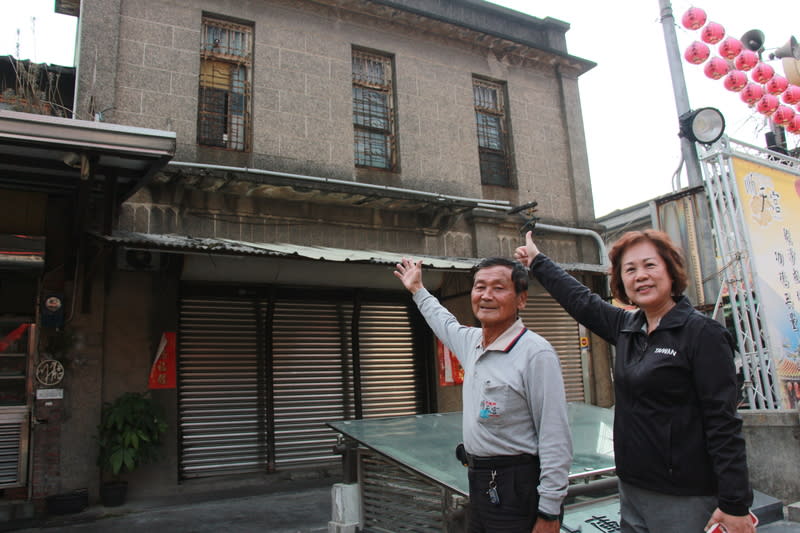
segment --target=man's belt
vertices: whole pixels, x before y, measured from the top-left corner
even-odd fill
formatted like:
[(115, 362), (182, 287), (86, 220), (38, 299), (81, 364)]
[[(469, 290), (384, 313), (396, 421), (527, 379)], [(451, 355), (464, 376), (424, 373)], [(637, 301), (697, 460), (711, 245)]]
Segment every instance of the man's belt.
[(505, 456), (498, 456), (482, 457), (469, 454), (465, 452), (468, 466), (474, 469), (492, 469), (510, 466), (534, 463), (538, 463), (538, 457), (531, 454), (525, 454)]

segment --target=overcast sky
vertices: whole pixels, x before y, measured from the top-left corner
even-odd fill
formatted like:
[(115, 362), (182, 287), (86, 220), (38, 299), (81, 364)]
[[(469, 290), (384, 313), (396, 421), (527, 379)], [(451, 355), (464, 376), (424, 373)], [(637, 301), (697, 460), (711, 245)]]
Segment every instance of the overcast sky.
[[(672, 191), (672, 177), (680, 162), (677, 114), (667, 58), (658, 0), (619, 0), (615, 2), (601, 2), (594, 0), (559, 0), (555, 2), (536, 2), (532, 0), (494, 0), (498, 4), (541, 18), (552, 17), (568, 22), (567, 42), (569, 53), (596, 62), (597, 66), (581, 77), (579, 82), (596, 214), (600, 216)], [(62, 65), (72, 65), (76, 18), (53, 13), (54, 0), (1, 0), (3, 11), (0, 21), (0, 55), (17, 54), (17, 42), (20, 58)], [(746, 31), (756, 28), (764, 32), (766, 50), (763, 57), (779, 74), (783, 74), (780, 61), (768, 61), (768, 51), (786, 44), (791, 35), (800, 36), (800, 0), (768, 0), (760, 2), (747, 2), (740, 0), (701, 0), (697, 3), (672, 0), (680, 53), (694, 40), (699, 39), (699, 32), (685, 29), (680, 23), (683, 13), (691, 6), (704, 8), (710, 19), (723, 25), (728, 35), (738, 38)], [(691, 108), (715, 106), (726, 116), (726, 133), (732, 138), (764, 147), (764, 135), (769, 129), (766, 119), (743, 104), (738, 93), (726, 91), (721, 80), (711, 80), (703, 74), (702, 67), (682, 62)], [(788, 135), (790, 147), (800, 146), (800, 136)], [(682, 185), (688, 184), (683, 174)]]

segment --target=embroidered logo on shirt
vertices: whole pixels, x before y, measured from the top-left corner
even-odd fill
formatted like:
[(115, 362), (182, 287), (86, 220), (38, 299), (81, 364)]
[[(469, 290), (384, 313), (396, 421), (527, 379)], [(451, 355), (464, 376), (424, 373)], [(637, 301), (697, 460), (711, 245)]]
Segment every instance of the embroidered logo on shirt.
[(654, 352), (655, 354), (659, 354), (668, 355), (674, 358), (677, 354), (676, 350), (668, 348), (655, 348)]
[(494, 418), (499, 417), (499, 407), (496, 402), (494, 402), (487, 400), (482, 400), (480, 403), (479, 417), (485, 419)]

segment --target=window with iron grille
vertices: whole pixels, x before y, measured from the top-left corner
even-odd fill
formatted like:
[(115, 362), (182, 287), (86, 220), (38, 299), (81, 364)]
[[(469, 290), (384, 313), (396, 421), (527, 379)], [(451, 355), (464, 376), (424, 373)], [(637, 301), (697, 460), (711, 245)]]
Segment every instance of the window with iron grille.
[(392, 59), (388, 56), (353, 49), (352, 60), (352, 84), (355, 165), (359, 167), (367, 167), (391, 170), (396, 170), (396, 139), (395, 128)]
[(510, 158), (508, 147), (509, 142), (505, 101), (505, 88), (504, 84), (473, 78), (473, 92), (476, 120), (481, 178), (482, 184), (506, 186), (511, 185)]
[(252, 61), (252, 28), (248, 26), (204, 17), (198, 104), (198, 144), (240, 151), (249, 150), (250, 106), (250, 80)]

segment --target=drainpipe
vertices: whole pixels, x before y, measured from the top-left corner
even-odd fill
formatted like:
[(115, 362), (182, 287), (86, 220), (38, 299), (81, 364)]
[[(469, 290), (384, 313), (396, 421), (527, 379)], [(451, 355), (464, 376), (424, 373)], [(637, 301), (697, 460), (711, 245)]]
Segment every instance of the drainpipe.
[(593, 238), (597, 244), (599, 256), (599, 264), (606, 268), (609, 266), (605, 244), (599, 234), (593, 230), (561, 226), (551, 225), (537, 222), (534, 228), (557, 233), (563, 233), (573, 235), (578, 235)]

